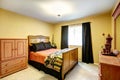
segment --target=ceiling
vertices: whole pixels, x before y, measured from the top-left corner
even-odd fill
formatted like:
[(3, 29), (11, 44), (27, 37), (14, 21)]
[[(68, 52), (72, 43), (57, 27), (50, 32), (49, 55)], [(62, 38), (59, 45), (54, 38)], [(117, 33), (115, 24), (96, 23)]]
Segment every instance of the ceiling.
[(55, 23), (67, 21), (74, 20), (82, 18), (93, 15), (104, 13), (111, 11), (112, 9), (115, 5), (117, 1), (118, 0), (0, 0), (0, 7), (7, 10), (18, 13), (24, 15), (39, 19), (39, 20), (44, 21), (50, 23)]

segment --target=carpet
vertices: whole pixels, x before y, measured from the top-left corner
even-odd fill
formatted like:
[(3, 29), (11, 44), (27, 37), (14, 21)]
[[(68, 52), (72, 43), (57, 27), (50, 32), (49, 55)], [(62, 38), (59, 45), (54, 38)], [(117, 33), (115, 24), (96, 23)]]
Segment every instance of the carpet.
[[(80, 62), (79, 61), (78, 65), (77, 65), (72, 69), (74, 70), (72, 70), (66, 75), (65, 80), (98, 80), (99, 75), (98, 74), (99, 70), (98, 66), (97, 66), (93, 64), (88, 64)], [(27, 66), (29, 67), (25, 69), (17, 72), (13, 74), (12, 74), (0, 79), (1, 80), (58, 80), (58, 79), (50, 75), (45, 73), (42, 71), (40, 71), (30, 65)]]
[(58, 79), (54, 77), (47, 74), (44, 75), (44, 76), (39, 79), (42, 80), (58, 80)]

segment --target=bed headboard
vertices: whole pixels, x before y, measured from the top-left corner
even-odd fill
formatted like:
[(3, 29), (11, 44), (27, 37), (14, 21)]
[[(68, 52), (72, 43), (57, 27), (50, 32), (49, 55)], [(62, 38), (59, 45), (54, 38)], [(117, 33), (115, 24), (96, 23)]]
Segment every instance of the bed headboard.
[(31, 43), (35, 43), (44, 42), (49, 42), (49, 37), (48, 36), (38, 35), (29, 35), (28, 38), (28, 45), (31, 45)]

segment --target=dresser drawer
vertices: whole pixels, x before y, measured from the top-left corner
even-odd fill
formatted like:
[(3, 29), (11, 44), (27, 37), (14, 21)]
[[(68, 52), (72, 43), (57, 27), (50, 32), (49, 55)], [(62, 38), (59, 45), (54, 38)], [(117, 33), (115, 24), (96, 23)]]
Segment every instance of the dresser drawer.
[(1, 65), (1, 69), (9, 68), (15, 66), (16, 65), (20, 65), (28, 62), (25, 61), (27, 61), (25, 57), (23, 58), (15, 59), (10, 61), (2, 62)]
[(27, 67), (27, 64), (26, 63), (23, 63), (16, 65), (5, 68), (1, 69), (1, 74), (3, 75), (7, 75), (12, 73), (18, 71)]

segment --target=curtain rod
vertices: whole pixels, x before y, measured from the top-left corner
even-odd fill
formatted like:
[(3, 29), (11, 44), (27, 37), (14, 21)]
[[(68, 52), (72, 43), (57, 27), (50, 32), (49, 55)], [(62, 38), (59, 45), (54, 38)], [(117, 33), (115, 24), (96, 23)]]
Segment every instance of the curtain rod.
[[(77, 23), (73, 24), (64, 25), (62, 26), (67, 26), (74, 25), (83, 24), (81, 23)], [(89, 23), (87, 22), (82, 22), (85, 23)], [(88, 22), (91, 23), (93, 22)]]
[(83, 23), (77, 23), (75, 24), (69, 24), (72, 25), (78, 25)]
[[(83, 23), (76, 23), (74, 24), (69, 24), (72, 25), (78, 25)], [(85, 23), (93, 23), (91, 22), (82, 22)]]

